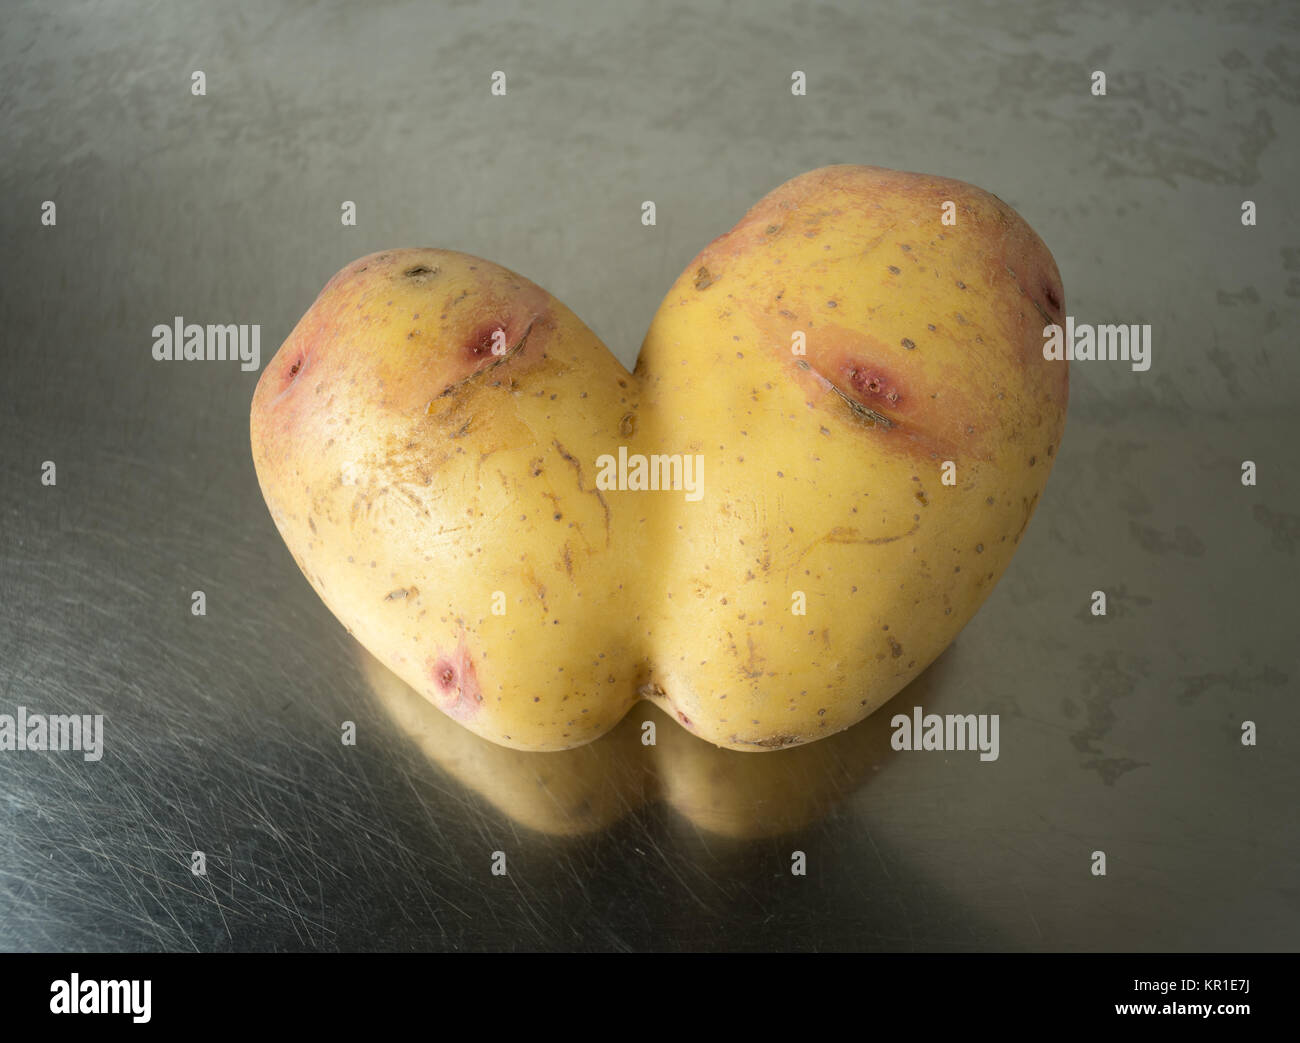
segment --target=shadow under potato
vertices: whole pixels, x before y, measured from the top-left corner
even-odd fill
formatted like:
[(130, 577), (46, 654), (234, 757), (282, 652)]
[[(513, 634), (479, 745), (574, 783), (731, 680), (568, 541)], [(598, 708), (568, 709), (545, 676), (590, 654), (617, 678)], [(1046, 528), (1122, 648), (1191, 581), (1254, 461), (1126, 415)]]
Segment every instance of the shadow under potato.
[[(815, 823), (863, 785), (898, 755), (890, 748), (890, 718), (917, 705), (935, 704), (947, 686), (951, 647), (905, 689), (865, 720), (839, 733), (806, 745), (763, 753), (740, 752), (716, 747), (689, 733), (649, 701), (639, 702), (612, 731), (586, 746), (559, 752), (526, 752), (495, 745), (454, 722), (358, 644), (360, 671), (386, 713), (434, 765), (479, 795), (518, 824), (550, 835), (582, 835), (605, 829), (641, 805), (660, 799), (699, 828), (725, 837), (748, 838), (777, 836)], [(649, 744), (647, 723), (653, 723), (653, 744)]]

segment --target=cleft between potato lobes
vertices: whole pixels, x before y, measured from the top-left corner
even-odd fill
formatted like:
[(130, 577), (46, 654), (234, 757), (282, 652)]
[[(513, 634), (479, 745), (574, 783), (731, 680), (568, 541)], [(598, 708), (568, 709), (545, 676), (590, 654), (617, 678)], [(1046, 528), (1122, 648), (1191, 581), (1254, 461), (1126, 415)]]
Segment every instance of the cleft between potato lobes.
[[(1039, 502), (1064, 429), (1067, 366), (1041, 358), (1042, 317), (1061, 315), (1063, 292), (1053, 258), (1026, 223), (997, 198), (959, 181), (850, 165), (813, 171), (779, 187), (688, 264), (653, 319), (633, 376), (562, 302), (522, 276), (469, 254), (429, 249), (388, 250), (361, 258), (334, 275), (259, 379), (249, 421), (254, 463), (273, 520), (304, 576), (338, 618), (377, 658), (461, 726), (505, 747), (543, 751), (583, 746), (613, 728), (643, 696), (660, 704), (685, 731), (717, 745), (758, 754), (811, 742), (849, 727), (884, 704), (944, 650), (996, 585)], [(945, 200), (956, 204), (956, 225), (940, 223)]]

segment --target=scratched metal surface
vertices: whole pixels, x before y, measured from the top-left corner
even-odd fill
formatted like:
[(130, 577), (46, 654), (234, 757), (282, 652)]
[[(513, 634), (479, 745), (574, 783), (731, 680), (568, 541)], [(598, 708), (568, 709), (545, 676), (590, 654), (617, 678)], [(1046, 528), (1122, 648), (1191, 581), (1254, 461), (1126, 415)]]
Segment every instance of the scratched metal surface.
[[(1300, 912), (1296, 883), (1298, 431), (1297, 14), (1292, 5), (1172, 3), (1144, 15), (1113, 5), (978, 2), (945, 9), (909, 2), (873, 4), (664, 4), (634, 17), (617, 5), (324, 6), (7, 4), (3, 30), (2, 158), (0, 712), (105, 713), (105, 756), (0, 751), (0, 947), (7, 950), (264, 949), (1295, 949)], [(260, 499), (248, 452), (247, 414), (256, 375), (227, 366), (154, 364), (150, 328), (171, 319), (262, 324), (264, 363), (329, 276), (350, 258), (391, 245), (448, 245), (523, 271), (572, 306), (628, 364), (660, 296), (693, 253), (781, 180), (825, 162), (864, 162), (963, 177), (1017, 206), (1056, 254), (1071, 313), (1087, 320), (1153, 323), (1153, 369), (1074, 366), (1070, 422), (1045, 498), (1008, 573), (957, 642), (893, 707), (1002, 715), (1001, 757), (891, 752), (884, 716), (809, 748), (757, 756), (712, 751), (666, 723), (652, 760), (624, 729), (584, 752), (536, 757), (495, 749), (452, 727), (362, 654), (299, 576)], [(1110, 618), (1087, 613), (1091, 590), (1111, 591)], [(1109, 70), (1108, 97), (1088, 95), (1091, 69)], [(508, 97), (489, 97), (488, 75), (508, 71)], [(1258, 201), (1259, 226), (1240, 227), (1241, 200)], [(808, 72), (809, 97), (789, 96), (793, 68)], [(1258, 462), (1259, 487), (1240, 486), (1241, 460)], [(357, 201), (359, 227), (339, 226), (342, 200)], [(641, 200), (657, 201), (658, 227), (639, 225)], [(190, 96), (191, 70), (207, 72), (208, 96)], [(57, 227), (38, 223), (44, 199), (58, 201)], [(1259, 746), (1239, 744), (1244, 719), (1258, 722)], [(1110, 859), (1104, 880), (1088, 873), (1095, 849)], [(357, 722), (358, 746), (339, 743), (341, 721)], [(207, 592), (207, 617), (189, 614), (194, 589)], [(789, 874), (793, 850), (807, 853), (807, 877)], [(507, 852), (508, 877), (490, 875), (495, 850)], [(57, 462), (57, 486), (40, 485), (44, 460)], [(194, 850), (207, 853), (207, 877), (189, 872)]]

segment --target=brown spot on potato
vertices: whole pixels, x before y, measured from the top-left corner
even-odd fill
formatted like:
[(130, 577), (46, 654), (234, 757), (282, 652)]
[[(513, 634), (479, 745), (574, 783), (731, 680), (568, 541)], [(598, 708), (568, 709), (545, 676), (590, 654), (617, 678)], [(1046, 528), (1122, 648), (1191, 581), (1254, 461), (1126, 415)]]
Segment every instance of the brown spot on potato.
[(611, 514), (610, 509), (600, 489), (594, 485), (590, 490), (584, 486), (584, 477), (581, 462), (556, 439), (552, 444), (561, 457), (575, 469), (578, 488), (581, 493), (594, 495), (601, 506), (604, 513), (604, 518), (606, 538), (606, 547), (611, 539)]
[(788, 734), (778, 734), (765, 739), (748, 742), (744, 740), (739, 741), (745, 744), (754, 745), (765, 748), (774, 749), (798, 744), (800, 740), (797, 736)]

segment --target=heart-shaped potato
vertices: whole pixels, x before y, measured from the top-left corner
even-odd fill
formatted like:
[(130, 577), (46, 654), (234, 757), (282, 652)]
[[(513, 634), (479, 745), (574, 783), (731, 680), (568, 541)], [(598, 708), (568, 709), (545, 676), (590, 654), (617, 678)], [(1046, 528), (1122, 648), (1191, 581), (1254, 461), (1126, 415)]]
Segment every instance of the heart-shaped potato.
[(810, 172), (776, 189), (693, 261), (660, 306), (633, 377), (567, 307), (518, 274), (467, 255), (437, 250), (392, 250), (354, 261), (331, 280), (263, 373), (253, 401), (251, 432), (256, 472), (273, 518), (300, 568), (332, 611), (379, 659), (448, 714), (482, 736), (516, 749), (555, 750), (580, 746), (611, 729), (639, 697), (651, 697), (688, 729), (722, 747), (760, 751), (808, 742), (847, 727), (876, 709), (936, 658), (974, 613), (1006, 566), (1041, 495), (1065, 421), (1068, 364), (1043, 359), (1043, 325), (1063, 321), (1061, 281), (1049, 252), (1024, 221), (997, 198), (958, 181), (845, 165)]

